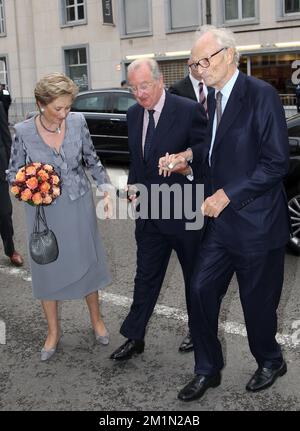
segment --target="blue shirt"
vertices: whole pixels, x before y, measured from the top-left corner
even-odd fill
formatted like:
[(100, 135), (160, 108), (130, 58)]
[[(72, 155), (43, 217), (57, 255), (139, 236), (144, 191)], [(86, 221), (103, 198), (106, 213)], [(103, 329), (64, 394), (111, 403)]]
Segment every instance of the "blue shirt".
[[(222, 113), (224, 113), (226, 106), (234, 86), (239, 74), (239, 70), (237, 69), (231, 78), (225, 85), (221, 90), (216, 90), (215, 88), (215, 98), (218, 91), (222, 92)], [(209, 166), (211, 163), (211, 156), (214, 144), (216, 133), (216, 128), (217, 122), (216, 113), (215, 111), (213, 124), (212, 137), (211, 144), (209, 154)]]

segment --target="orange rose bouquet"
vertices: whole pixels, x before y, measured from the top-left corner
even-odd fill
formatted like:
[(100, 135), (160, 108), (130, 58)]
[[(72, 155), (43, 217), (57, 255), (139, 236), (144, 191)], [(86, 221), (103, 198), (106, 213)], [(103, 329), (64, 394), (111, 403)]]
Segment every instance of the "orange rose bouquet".
[(57, 173), (51, 164), (35, 163), (30, 163), (19, 169), (17, 173), (11, 189), (12, 194), (18, 199), (34, 206), (45, 205), (49, 205), (60, 195), (61, 191), (60, 187), (61, 183), (60, 179)]
[(44, 206), (49, 205), (61, 194), (61, 182), (59, 177), (52, 165), (37, 162), (28, 164), (21, 168), (17, 172), (15, 180), (10, 190), (18, 200), (26, 202), (35, 207), (36, 210), (33, 231), (30, 235), (29, 244), (29, 250), (32, 260), (38, 264), (43, 265), (53, 262), (57, 259), (59, 252), (56, 236), (48, 226), (44, 209)]

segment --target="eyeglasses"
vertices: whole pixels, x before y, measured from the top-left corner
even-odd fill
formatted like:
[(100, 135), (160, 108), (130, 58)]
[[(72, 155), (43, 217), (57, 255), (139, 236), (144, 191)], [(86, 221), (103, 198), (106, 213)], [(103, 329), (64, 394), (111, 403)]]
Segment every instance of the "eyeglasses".
[(137, 93), (140, 89), (141, 91), (145, 91), (149, 90), (154, 84), (154, 81), (150, 81), (152, 82), (144, 82), (139, 85), (135, 86), (129, 86), (129, 88), (133, 93)]
[(208, 68), (210, 65), (210, 59), (215, 56), (219, 53), (225, 49), (228, 49), (225, 47), (223, 48), (222, 48), (208, 57), (206, 58), (201, 59), (196, 62), (189, 65), (192, 69), (197, 70), (200, 65), (203, 68)]

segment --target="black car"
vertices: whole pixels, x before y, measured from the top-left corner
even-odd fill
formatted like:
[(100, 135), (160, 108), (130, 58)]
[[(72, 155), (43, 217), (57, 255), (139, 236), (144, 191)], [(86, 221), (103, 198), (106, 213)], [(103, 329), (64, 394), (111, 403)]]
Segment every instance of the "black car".
[(88, 125), (89, 130), (96, 150), (102, 160), (109, 159), (113, 159), (129, 161), (128, 138), (126, 115), (128, 108), (136, 103), (134, 96), (128, 89), (114, 89), (93, 90), (79, 93), (72, 105), (72, 111), (83, 113)]
[(287, 119), (287, 123), (290, 148), (290, 165), (288, 174), (285, 179), (284, 182), (288, 198), (289, 211), (292, 227), (292, 237), (289, 243), (289, 248), (298, 255), (300, 255), (300, 114), (297, 114)]

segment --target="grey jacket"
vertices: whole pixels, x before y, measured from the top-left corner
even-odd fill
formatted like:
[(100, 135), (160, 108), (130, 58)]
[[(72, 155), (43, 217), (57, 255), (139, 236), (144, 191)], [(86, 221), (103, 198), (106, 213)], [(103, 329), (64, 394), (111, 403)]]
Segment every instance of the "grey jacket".
[(61, 146), (59, 153), (45, 143), (39, 134), (36, 127), (34, 118), (18, 123), (15, 127), (15, 135), (13, 141), (10, 161), (7, 172), (7, 178), (10, 183), (14, 181), (16, 174), (20, 167), (32, 162), (39, 162), (51, 164), (60, 176), (62, 183), (62, 187), (68, 194), (71, 200), (75, 200), (84, 195), (91, 187), (90, 182), (84, 170), (82, 162), (84, 160), (86, 167), (91, 170), (91, 174), (97, 185), (101, 189), (106, 190), (105, 184), (111, 184), (108, 176), (95, 151), (85, 119), (82, 114), (72, 112), (67, 116), (66, 123), (66, 130), (64, 140)]

